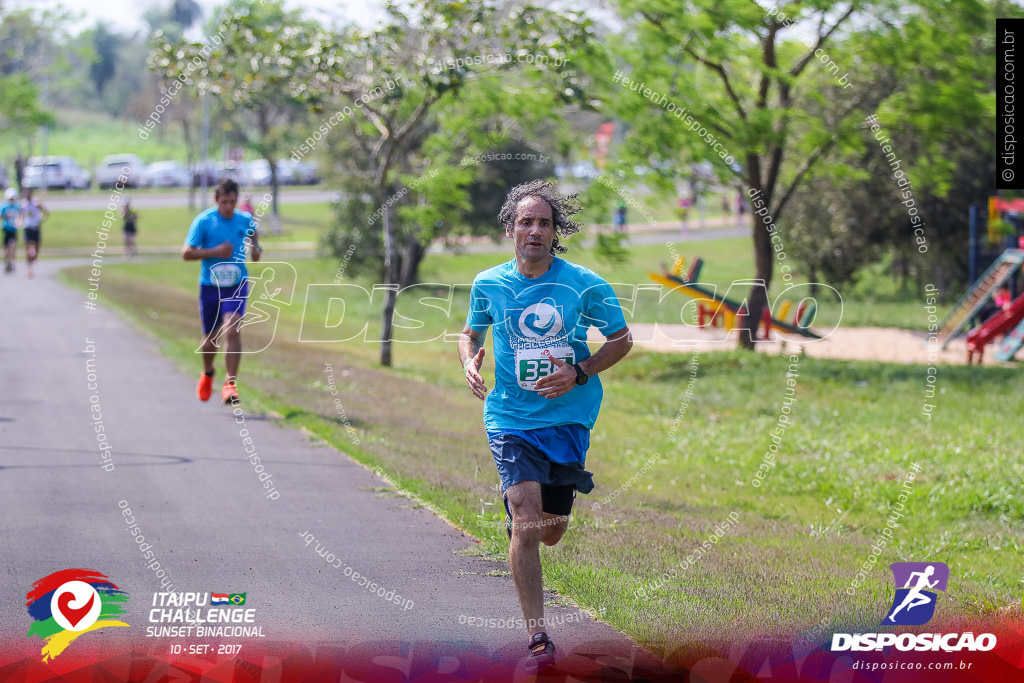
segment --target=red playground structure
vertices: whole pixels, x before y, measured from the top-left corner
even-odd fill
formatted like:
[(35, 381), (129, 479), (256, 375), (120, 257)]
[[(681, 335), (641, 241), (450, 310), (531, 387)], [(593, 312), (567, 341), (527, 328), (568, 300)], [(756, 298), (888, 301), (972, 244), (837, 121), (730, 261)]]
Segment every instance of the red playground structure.
[(1004, 309), (993, 315), (981, 325), (970, 331), (967, 336), (967, 361), (970, 365), (976, 353), (978, 357), (978, 364), (982, 363), (985, 346), (993, 341), (997, 337), (1008, 333), (1018, 326), (1024, 318), (1024, 294), (1016, 298)]

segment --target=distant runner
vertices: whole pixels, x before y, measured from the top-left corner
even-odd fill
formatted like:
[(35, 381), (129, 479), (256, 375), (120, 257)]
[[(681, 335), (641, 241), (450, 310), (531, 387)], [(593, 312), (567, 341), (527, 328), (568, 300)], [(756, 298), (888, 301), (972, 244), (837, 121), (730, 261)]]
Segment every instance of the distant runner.
[(130, 200), (126, 199), (122, 210), (123, 222), (124, 252), (126, 257), (130, 258), (137, 255), (138, 251), (136, 246), (136, 242), (138, 215), (131, 207)]
[(248, 293), (247, 246), (252, 245), (251, 260), (259, 261), (261, 254), (256, 229), (249, 214), (235, 210), (238, 197), (238, 185), (234, 180), (222, 179), (215, 189), (216, 206), (201, 212), (192, 223), (182, 251), (184, 261), (201, 260), (199, 306), (203, 332), (202, 350), (203, 368), (197, 387), (199, 400), (207, 401), (212, 393), (215, 361), (219, 337), (226, 340), (225, 356), (226, 376), (222, 391), (223, 402), (233, 404), (239, 401), (236, 383), (242, 346), (239, 325), (245, 314)]
[[(484, 400), (484, 426), (501, 481), (510, 539), (509, 560), (524, 620), (530, 637), (526, 666), (537, 670), (553, 663), (555, 648), (544, 628), (542, 575), (539, 546), (558, 544), (567, 527), (576, 492), (589, 493), (594, 487), (591, 473), (583, 469), (590, 438), (603, 395), (598, 373), (610, 368), (628, 353), (633, 343), (612, 287), (593, 271), (553, 256), (567, 251), (558, 241), (577, 232), (580, 226), (572, 217), (581, 209), (574, 196), (562, 197), (551, 182), (535, 181), (512, 188), (498, 216), (513, 244), (516, 258), (478, 274), (471, 289), (470, 309), (458, 348), (466, 380), (474, 395)], [(483, 343), (487, 328), (494, 327), (495, 389), (489, 393), (480, 372), (485, 354)], [(589, 327), (597, 327), (608, 340), (592, 356), (586, 341)]]
[(21, 207), (21, 213), (24, 226), (23, 234), (26, 248), (27, 270), (27, 276), (30, 278), (34, 276), (34, 264), (37, 259), (41, 243), (41, 225), (49, 215), (48, 210), (33, 197), (32, 189), (26, 189), (22, 192), (24, 197)]
[(18, 225), (21, 211), (17, 198), (17, 192), (12, 188), (8, 188), (5, 193), (5, 202), (0, 209), (0, 219), (2, 219), (3, 240), (4, 248), (5, 274), (14, 274), (15, 266)]

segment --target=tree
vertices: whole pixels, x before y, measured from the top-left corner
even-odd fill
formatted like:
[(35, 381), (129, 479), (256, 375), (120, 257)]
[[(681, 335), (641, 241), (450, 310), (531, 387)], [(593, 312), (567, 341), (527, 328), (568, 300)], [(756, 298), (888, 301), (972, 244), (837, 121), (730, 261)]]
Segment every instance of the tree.
[(97, 94), (102, 97), (107, 83), (114, 77), (117, 67), (117, 50), (121, 38), (118, 34), (109, 32), (104, 24), (98, 22), (93, 32), (91, 42), (94, 53), (94, 57), (89, 72)]
[(24, 75), (12, 75), (8, 76), (0, 76), (0, 131), (13, 135), (29, 133), (41, 126), (51, 126), (55, 124), (55, 116), (41, 106), (37, 87)]
[[(863, 111), (876, 108), (881, 98), (871, 90), (854, 100), (842, 94), (859, 60), (855, 54), (837, 49), (836, 40), (854, 19), (866, 20), (878, 4), (852, 2), (839, 4), (822, 0), (793, 3), (767, 9), (746, 0), (693, 0), (688, 2), (620, 0), (619, 13), (627, 23), (628, 40), (617, 41), (616, 51), (631, 87), (620, 87), (608, 96), (613, 111), (633, 126), (633, 138), (624, 145), (623, 155), (630, 165), (638, 161), (685, 169), (698, 159), (712, 161), (720, 177), (738, 182), (761, 200), (776, 226), (796, 192), (835, 147), (856, 144)], [(773, 235), (762, 221), (755, 221), (753, 233), (756, 278), (765, 284), (753, 287), (747, 299), (746, 313), (739, 321), (741, 346), (751, 348), (774, 272)], [(812, 97), (835, 98), (842, 105), (829, 108), (825, 120), (809, 117), (803, 104)], [(796, 24), (802, 27), (806, 40), (786, 39)], [(824, 94), (819, 94), (822, 68), (829, 73)]]
[(210, 27), (208, 42), (169, 41), (161, 33), (153, 37), (154, 47), (147, 62), (169, 88), (180, 78), (198, 99), (205, 93), (214, 98), (230, 123), (230, 136), (271, 163), (272, 213), (279, 214), (277, 161), (288, 147), (295, 124), (303, 118), (308, 107), (319, 106), (323, 91), (322, 84), (329, 80), (336, 59), (328, 53), (332, 39), (314, 23), (304, 19), (298, 10), (286, 11), (281, 0), (234, 0)]
[[(331, 158), (344, 167), (337, 171), (348, 180), (339, 215), (352, 222), (343, 229), (361, 244), (381, 244), (382, 269), (387, 294), (382, 315), (380, 364), (390, 367), (392, 326), (396, 292), (402, 282), (412, 282), (429, 240), (468, 207), (466, 190), (476, 171), (458, 164), (462, 155), (504, 144), (518, 135), (517, 124), (549, 116), (552, 108), (580, 98), (580, 75), (575, 67), (563, 69), (565, 52), (589, 42), (589, 23), (576, 13), (557, 14), (525, 6), (505, 11), (482, 0), (463, 2), (430, 0), (408, 15), (392, 2), (387, 5), (388, 20), (382, 28), (368, 32), (352, 28), (340, 36), (335, 54), (342, 56), (338, 77), (328, 83), (337, 97), (337, 113), (343, 118), (332, 123), (351, 135), (330, 134)], [(338, 154), (338, 144), (353, 154)]]
[(0, 0), (0, 131), (11, 136), (30, 136), (38, 127), (55, 125), (56, 119), (44, 104), (44, 97), (39, 85), (55, 77), (65, 65), (65, 51), (55, 42), (63, 38), (66, 15), (57, 11), (14, 10), (8, 11)]
[(187, 29), (202, 18), (202, 7), (194, 0), (172, 0), (169, 10), (169, 18), (183, 28)]
[[(990, 76), (995, 68), (995, 46), (992, 32), (985, 29), (1002, 13), (997, 4), (964, 4), (955, 6), (923, 4), (904, 20), (848, 36), (846, 51), (870, 56), (851, 90), (872, 90), (885, 96), (876, 116), (882, 128), (877, 137), (865, 126), (860, 146), (834, 150), (828, 159), (827, 172), (819, 175), (790, 204), (797, 242), (794, 254), (835, 285), (852, 281), (861, 267), (891, 260), (893, 273), (905, 284), (910, 277), (923, 285), (926, 280), (944, 286), (950, 279), (965, 276), (968, 206), (985, 203), (994, 175), (994, 139), (991, 133), (995, 96)], [(913, 211), (924, 218), (923, 246), (914, 240), (915, 226), (901, 192), (912, 181)], [(887, 160), (879, 138), (898, 152), (898, 159)], [(912, 55), (921, 63), (913, 70), (906, 70), (904, 61)], [(810, 113), (829, 107), (831, 102), (811, 103)], [(896, 174), (907, 179), (903, 186), (897, 184)]]

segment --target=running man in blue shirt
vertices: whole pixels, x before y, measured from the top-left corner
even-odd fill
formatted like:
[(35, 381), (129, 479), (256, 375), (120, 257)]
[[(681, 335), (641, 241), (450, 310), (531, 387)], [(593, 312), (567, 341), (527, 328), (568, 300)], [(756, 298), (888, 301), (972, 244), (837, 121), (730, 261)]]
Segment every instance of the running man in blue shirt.
[(8, 188), (5, 193), (6, 202), (0, 207), (0, 217), (2, 221), (5, 268), (5, 274), (14, 273), (15, 265), (18, 225), (20, 218), (21, 208), (17, 200), (17, 192), (12, 188)]
[(185, 261), (201, 260), (199, 306), (203, 332), (202, 355), (204, 369), (197, 386), (199, 400), (206, 401), (211, 397), (218, 337), (226, 340), (225, 354), (226, 374), (222, 395), (223, 402), (233, 404), (239, 401), (236, 382), (242, 345), (239, 327), (245, 312), (248, 293), (247, 250), (252, 247), (251, 257), (254, 262), (260, 260), (261, 250), (258, 244), (258, 235), (250, 214), (235, 210), (238, 197), (238, 183), (229, 179), (222, 179), (215, 189), (216, 206), (201, 212), (193, 221), (181, 252)]
[[(515, 259), (477, 274), (471, 292), (470, 309), (458, 348), (467, 383), (475, 396), (484, 400), (484, 425), (499, 475), (508, 518), (510, 565), (523, 616), (530, 636), (526, 666), (536, 670), (552, 663), (555, 649), (544, 629), (542, 575), (539, 544), (556, 545), (566, 530), (576, 491), (588, 494), (593, 488), (592, 474), (584, 469), (589, 437), (599, 411), (603, 391), (597, 375), (625, 357), (633, 343), (612, 287), (593, 271), (554, 256), (567, 250), (558, 242), (580, 230), (573, 216), (581, 209), (574, 196), (563, 197), (552, 183), (539, 180), (517, 186), (510, 191), (498, 217), (514, 245)], [(480, 372), (485, 355), (483, 345), (487, 328), (492, 326), (495, 363), (495, 389), (489, 393)], [(586, 342), (587, 330), (594, 325), (607, 339), (593, 355)]]

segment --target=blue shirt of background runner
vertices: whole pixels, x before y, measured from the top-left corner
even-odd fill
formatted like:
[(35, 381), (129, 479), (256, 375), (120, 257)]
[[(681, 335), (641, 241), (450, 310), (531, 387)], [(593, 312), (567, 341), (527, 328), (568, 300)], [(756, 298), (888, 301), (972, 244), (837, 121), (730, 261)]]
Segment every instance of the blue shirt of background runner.
[(197, 215), (190, 226), (185, 245), (198, 248), (214, 248), (226, 241), (233, 243), (234, 250), (231, 258), (207, 258), (202, 260), (199, 281), (200, 285), (207, 285), (224, 287), (237, 285), (247, 278), (245, 237), (255, 234), (251, 214), (236, 210), (231, 219), (224, 219), (218, 211), (217, 207), (212, 207)]
[(531, 385), (544, 351), (549, 350), (561, 357), (570, 350), (575, 363), (592, 356), (586, 342), (588, 329), (593, 326), (606, 336), (625, 327), (625, 321), (615, 293), (605, 280), (587, 268), (555, 257), (547, 273), (537, 278), (526, 278), (517, 270), (515, 259), (477, 274), (472, 287), (467, 324), (470, 329), (481, 332), (492, 325), (495, 366), (495, 386), (487, 395), (484, 406), (484, 427), (487, 432), (534, 429), (578, 423), (592, 430), (599, 412), (603, 391), (599, 377), (591, 377), (586, 385), (576, 386), (566, 394), (549, 400), (523, 384)]
[(17, 229), (16, 221), (20, 211), (20, 207), (17, 202), (5, 202), (0, 209), (0, 216), (2, 216), (2, 226), (3, 230), (12, 231)]

